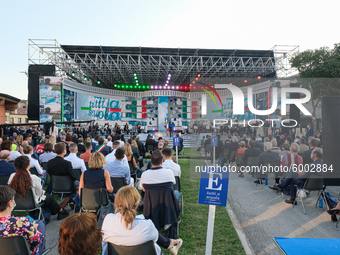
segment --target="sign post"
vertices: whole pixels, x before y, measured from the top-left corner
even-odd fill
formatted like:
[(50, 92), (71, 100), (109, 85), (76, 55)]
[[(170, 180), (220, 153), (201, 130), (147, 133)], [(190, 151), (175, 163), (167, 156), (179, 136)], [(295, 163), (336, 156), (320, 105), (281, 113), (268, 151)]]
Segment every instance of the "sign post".
[(173, 136), (173, 146), (176, 146), (176, 160), (178, 164), (178, 146), (180, 146), (180, 137), (175, 136), (174, 138)]
[(211, 137), (211, 145), (213, 148), (213, 167), (206, 167), (204, 171), (204, 167), (201, 168), (201, 175), (199, 195), (199, 199), (198, 203), (203, 204), (209, 204), (209, 209), (208, 222), (206, 244), (206, 248), (205, 255), (212, 255), (212, 246), (214, 226), (215, 215), (216, 205), (221, 206), (226, 206), (228, 185), (228, 181), (229, 173), (226, 168), (224, 173), (221, 169), (221, 172), (216, 171), (215, 158), (215, 147), (218, 146), (218, 137)]

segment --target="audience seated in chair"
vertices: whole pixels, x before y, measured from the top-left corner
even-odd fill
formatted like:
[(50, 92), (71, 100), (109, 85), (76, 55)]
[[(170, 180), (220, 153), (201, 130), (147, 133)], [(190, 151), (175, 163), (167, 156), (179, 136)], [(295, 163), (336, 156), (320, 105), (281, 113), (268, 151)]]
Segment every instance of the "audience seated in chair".
[[(302, 188), (304, 184), (308, 177), (312, 174), (316, 174), (320, 175), (320, 179), (324, 173), (315, 171), (316, 172), (308, 171), (309, 172), (301, 171), (291, 171), (287, 177), (278, 185), (269, 188), (282, 191), (283, 189), (287, 189), (289, 186), (290, 195), (290, 199), (286, 199), (285, 202), (288, 203), (292, 204), (296, 204), (296, 195), (297, 191), (296, 187), (297, 185), (297, 188)], [(310, 164), (309, 169), (317, 169), (321, 167), (322, 170), (323, 161), (322, 159), (323, 155), (323, 152), (321, 148), (315, 148), (312, 153), (313, 160), (314, 161)]]
[(140, 202), (140, 196), (136, 188), (128, 186), (125, 186), (117, 192), (114, 205), (117, 214), (108, 214), (105, 218), (102, 228), (103, 236), (103, 254), (107, 254), (107, 243), (111, 243), (124, 246), (132, 246), (142, 244), (148, 241), (153, 240), (156, 245), (157, 254), (161, 255), (161, 250), (158, 245), (168, 250), (170, 254), (177, 254), (179, 249), (183, 243), (182, 239), (170, 239), (165, 237), (160, 234), (151, 220), (144, 219), (143, 215), (136, 216), (137, 214), (137, 208)]
[[(48, 163), (48, 173), (51, 177), (52, 175), (59, 176), (68, 176), (70, 177), (72, 182), (74, 182), (73, 185), (73, 189), (71, 193), (68, 196), (70, 199), (71, 206), (73, 206), (73, 202), (72, 200), (74, 197), (77, 191), (77, 186), (79, 185), (79, 181), (77, 181), (77, 177), (73, 169), (71, 162), (68, 161), (63, 158), (66, 153), (66, 147), (65, 143), (61, 142), (60, 142), (56, 144), (55, 145), (55, 151), (57, 155), (58, 156), (53, 159), (51, 159)], [(51, 181), (48, 186), (47, 191), (49, 194), (51, 191)]]
[(3, 150), (1, 151), (0, 152), (0, 176), (4, 176), (9, 175), (16, 172), (15, 168), (14, 168), (13, 164), (8, 162), (10, 159), (10, 152), (7, 150)]
[[(53, 196), (49, 194), (45, 194), (45, 192), (42, 188), (40, 179), (35, 175), (29, 173), (30, 167), (30, 162), (28, 158), (24, 156), (19, 156), (14, 162), (14, 166), (17, 172), (11, 175), (8, 181), (9, 186), (15, 190), (17, 194), (21, 194), (25, 197), (29, 189), (32, 189), (37, 205), (42, 203), (47, 207), (43, 207), (43, 210), (49, 210), (53, 216), (54, 215), (58, 214), (58, 220), (63, 219), (68, 216), (68, 212), (64, 208), (69, 199), (65, 199), (63, 203), (60, 205), (56, 202)], [(50, 221), (46, 218), (46, 222)]]
[(24, 217), (19, 217), (11, 216), (12, 211), (16, 204), (15, 201), (15, 190), (7, 186), (0, 185), (0, 226), (1, 224), (0, 233), (0, 238), (3, 238), (7, 236), (18, 235), (22, 235), (26, 240), (31, 251), (32, 255), (40, 255), (44, 252), (45, 246), (45, 236), (46, 236), (44, 223), (41, 221), (37, 222), (31, 222), (28, 218)]
[[(264, 145), (264, 152), (259, 155), (258, 164), (259, 168), (263, 163), (267, 162), (271, 162), (275, 163), (276, 166), (279, 166), (280, 162), (280, 158), (277, 152), (271, 151), (272, 145), (272, 143), (270, 142), (265, 142)], [(257, 180), (253, 182), (257, 183), (261, 183), (261, 177), (263, 177), (263, 174), (259, 173), (258, 173), (260, 178)], [(262, 170), (260, 169), (259, 169), (260, 171)]]
[(155, 151), (151, 157), (152, 168), (144, 172), (143, 173), (140, 180), (140, 186), (145, 192), (143, 203), (144, 201), (143, 212), (145, 218), (150, 219), (154, 222), (155, 226), (159, 230), (169, 224), (171, 227), (167, 231), (173, 236), (177, 235), (175, 232), (178, 223), (180, 195), (178, 191), (173, 191), (173, 186), (176, 182), (173, 171), (162, 167), (163, 161), (163, 157), (160, 151)]
[(53, 152), (53, 145), (50, 143), (46, 143), (44, 146), (44, 153), (42, 153), (39, 157), (40, 162), (43, 163), (47, 162), (52, 159), (56, 157), (57, 155), (57, 154)]
[(80, 179), (78, 192), (75, 197), (75, 211), (76, 213), (80, 211), (80, 197), (82, 188), (95, 189), (107, 189), (108, 192), (111, 193), (113, 192), (113, 188), (111, 183), (110, 174), (108, 171), (103, 169), (105, 166), (105, 157), (99, 152), (94, 152), (90, 158), (89, 165), (89, 169), (82, 173)]
[(123, 160), (125, 156), (125, 152), (124, 148), (119, 148), (115, 150), (115, 160), (112, 162), (110, 162), (106, 163), (105, 168), (109, 173), (110, 177), (123, 177), (126, 179), (126, 183), (130, 185), (131, 181), (130, 169), (127, 165), (123, 163)]
[[(115, 140), (117, 141), (113, 141), (112, 145), (113, 147), (113, 151), (105, 157), (107, 163), (110, 162), (111, 162), (115, 161), (116, 157), (115, 159), (115, 153), (117, 149), (121, 147), (120, 145), (121, 145), (119, 141)], [(124, 157), (122, 161), (128, 168), (129, 166), (128, 161), (126, 156), (124, 154)]]
[(70, 153), (67, 157), (63, 158), (66, 160), (70, 162), (71, 162), (73, 169), (81, 169), (81, 173), (82, 172), (86, 171), (86, 167), (83, 159), (79, 158), (77, 155), (78, 151), (78, 147), (77, 144), (73, 143), (69, 146)]
[(65, 219), (61, 225), (59, 230), (58, 253), (62, 255), (95, 255), (99, 254), (100, 250), (100, 246), (102, 239), (102, 234), (98, 226), (97, 221), (95, 214), (89, 213), (85, 213), (81, 214), (73, 214)]
[(162, 152), (163, 158), (164, 156), (163, 168), (171, 169), (173, 171), (174, 175), (180, 177), (181, 175), (181, 170), (180, 165), (176, 164), (172, 159), (173, 155), (172, 151), (169, 146), (168, 148), (163, 148)]
[(92, 144), (91, 142), (87, 142), (86, 141), (85, 146), (86, 151), (79, 156), (82, 160), (83, 158), (84, 163), (88, 163), (89, 161), (89, 159), (92, 153), (91, 150), (92, 152)]

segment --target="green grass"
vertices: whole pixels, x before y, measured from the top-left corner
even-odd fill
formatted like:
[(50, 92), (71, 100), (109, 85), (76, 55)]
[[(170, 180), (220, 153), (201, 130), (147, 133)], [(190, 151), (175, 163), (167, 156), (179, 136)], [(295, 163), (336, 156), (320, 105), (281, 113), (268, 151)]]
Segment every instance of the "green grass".
[[(205, 253), (206, 236), (207, 230), (208, 212), (209, 206), (198, 204), (199, 178), (190, 178), (190, 159), (179, 159), (179, 163), (181, 166), (181, 187), (184, 199), (184, 214), (180, 216), (181, 220), (179, 234), (179, 238), (182, 238), (184, 243), (178, 254), (196, 254), (200, 255)], [(227, 212), (225, 207), (221, 207), (217, 206), (216, 209), (214, 229), (213, 245), (212, 254), (216, 254), (220, 255), (225, 254), (245, 254), (244, 250)], [(185, 148), (184, 156), (189, 157), (191, 152), (191, 156), (201, 156), (201, 154), (193, 149), (190, 152), (190, 148)], [(195, 164), (205, 165), (203, 158), (202, 160), (195, 160)], [(162, 251), (166, 254), (165, 250)]]

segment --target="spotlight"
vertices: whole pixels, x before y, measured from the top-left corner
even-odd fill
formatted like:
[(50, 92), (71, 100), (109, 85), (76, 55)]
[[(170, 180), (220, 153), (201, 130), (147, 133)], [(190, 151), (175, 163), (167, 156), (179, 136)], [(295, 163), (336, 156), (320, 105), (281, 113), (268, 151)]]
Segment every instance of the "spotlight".
[(170, 88), (175, 89), (175, 87), (173, 86)]
[(244, 79), (244, 83), (247, 83), (249, 81), (245, 80)]
[(176, 89), (179, 89), (179, 86), (176, 86)]
[(194, 84), (195, 82), (196, 81), (191, 82)]
[(183, 86), (180, 86), (181, 91), (183, 88)]
[(147, 89), (151, 88), (149, 87), (151, 86), (147, 85)]
[(75, 72), (72, 72), (71, 75), (73, 77), (75, 77)]
[(198, 78), (195, 79), (198, 80)]
[(153, 87), (156, 89), (158, 89), (158, 86)]
[(261, 75), (258, 75), (257, 78), (258, 79), (260, 80), (262, 77)]
[(88, 80), (87, 76), (84, 76), (84, 81), (87, 81)]
[(187, 86), (185, 86), (184, 89), (187, 90)]
[(200, 77), (202, 75), (198, 74), (197, 77)]
[(117, 87), (117, 84), (114, 84), (114, 87)]
[(162, 86), (159, 86), (159, 89), (162, 89)]
[(153, 86), (151, 86), (151, 89), (153, 89)]
[(142, 88), (145, 89), (145, 86), (143, 84)]
[(100, 85), (101, 83), (100, 79), (99, 81), (98, 79), (97, 84)]

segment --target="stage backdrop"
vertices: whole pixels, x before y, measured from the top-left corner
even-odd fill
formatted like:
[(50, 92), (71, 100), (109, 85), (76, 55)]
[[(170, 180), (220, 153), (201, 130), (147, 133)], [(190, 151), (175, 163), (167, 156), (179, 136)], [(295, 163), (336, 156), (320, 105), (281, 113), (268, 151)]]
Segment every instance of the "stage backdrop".
[(158, 130), (163, 132), (166, 131), (167, 131), (167, 128), (165, 127), (165, 123), (167, 126), (168, 122), (168, 97), (166, 96), (159, 96), (158, 99)]
[(60, 121), (61, 119), (61, 86), (62, 80), (60, 77), (50, 76), (41, 76), (39, 78), (40, 108), (40, 122), (53, 121), (51, 120)]
[(101, 120), (116, 121), (121, 120), (121, 99), (116, 99), (101, 97), (92, 96), (78, 93), (76, 93), (76, 112), (77, 120)]

